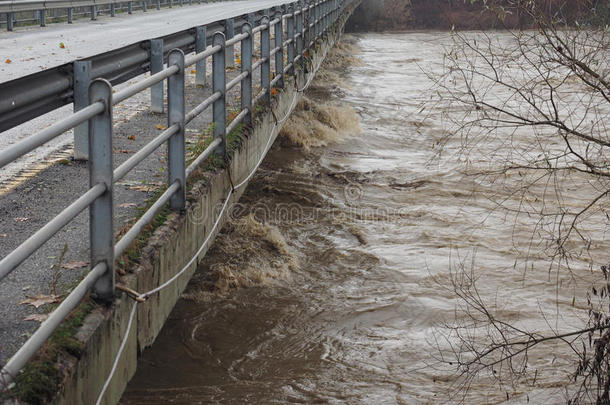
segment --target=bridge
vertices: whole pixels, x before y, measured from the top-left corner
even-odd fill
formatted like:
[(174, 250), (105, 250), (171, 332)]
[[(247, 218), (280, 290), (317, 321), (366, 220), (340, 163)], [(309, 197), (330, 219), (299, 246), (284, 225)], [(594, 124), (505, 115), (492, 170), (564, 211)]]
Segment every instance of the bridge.
[[(65, 158), (49, 162), (24, 181), (7, 184), (0, 199), (3, 215), (0, 224), (12, 233), (0, 235), (2, 242), (0, 266), (0, 294), (4, 310), (1, 326), (2, 362), (0, 388), (11, 391), (18, 387), (24, 374), (32, 375), (41, 361), (40, 350), (60, 332), (77, 340), (83, 352), (69, 357), (57, 403), (116, 403), (136, 366), (138, 351), (152, 344), (172, 308), (223, 223), (231, 205), (237, 201), (338, 36), (358, 0), (286, 1), (258, 0), (195, 6), (144, 18), (133, 16), (102, 23), (85, 21), (1, 35), (0, 47), (7, 80), (0, 83), (0, 131), (4, 131), (0, 154), (0, 169), (23, 168), (23, 157), (40, 160), (39, 148), (69, 134), (75, 140), (58, 146)], [(44, 320), (36, 330), (25, 320), (22, 302), (35, 305), (42, 302), (59, 304), (50, 314), (39, 311), (25, 318)], [(42, 43), (44, 37), (52, 47), (34, 47), (37, 63), (26, 64), (27, 54), (9, 61), (8, 53), (20, 49), (27, 53), (27, 43)], [(60, 292), (59, 279), (65, 269), (77, 270), (66, 278), (74, 285), (67, 294)], [(50, 294), (34, 294), (48, 282)], [(13, 216), (24, 208), (30, 215)], [(47, 64), (40, 72), (34, 65)]]

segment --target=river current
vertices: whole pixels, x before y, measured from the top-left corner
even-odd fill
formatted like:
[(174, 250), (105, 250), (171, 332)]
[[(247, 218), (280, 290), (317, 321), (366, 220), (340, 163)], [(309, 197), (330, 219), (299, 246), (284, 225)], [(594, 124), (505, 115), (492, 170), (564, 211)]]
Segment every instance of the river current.
[[(525, 328), (539, 331), (580, 329), (587, 321), (584, 299), (589, 283), (578, 281), (595, 277), (592, 268), (607, 259), (603, 232), (595, 234), (586, 255), (574, 258), (570, 273), (550, 269), (547, 256), (532, 249), (533, 225), (527, 218), (515, 217), (493, 208), (496, 191), (460, 170), (465, 163), (457, 140), (446, 143), (441, 154), (436, 146), (446, 133), (446, 107), (434, 102), (436, 90), (428, 74), (442, 72), (444, 47), (451, 45), (450, 34), (439, 32), (350, 35), (335, 52), (278, 139), (175, 309), (153, 347), (145, 351), (121, 404), (226, 404), (319, 403), (342, 404), (506, 403), (565, 403), (565, 389), (574, 370), (574, 355), (560, 341), (536, 347), (528, 354), (533, 376), (499, 384), (491, 371), (468, 381), (469, 391), (462, 390), (464, 381), (450, 362), (451, 349), (448, 325), (469, 320), (455, 290), (464, 274), (476, 274), (478, 293), (498, 315)], [(586, 204), (587, 195), (578, 195), (570, 204)], [(468, 157), (470, 164), (478, 159), (475, 152)], [(585, 191), (570, 182), (566, 187)]]

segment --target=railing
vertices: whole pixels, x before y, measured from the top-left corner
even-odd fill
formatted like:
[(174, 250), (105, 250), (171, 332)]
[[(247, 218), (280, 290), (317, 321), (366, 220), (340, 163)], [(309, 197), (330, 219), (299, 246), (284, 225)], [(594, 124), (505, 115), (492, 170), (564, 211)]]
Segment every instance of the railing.
[[(248, 124), (252, 122), (253, 106), (260, 102), (271, 103), (271, 88), (283, 88), (286, 75), (294, 73), (295, 68), (304, 64), (307, 52), (341, 15), (345, 6), (353, 0), (323, 0), (315, 2), (294, 2), (277, 11), (271, 20), (268, 15), (264, 15), (259, 26), (254, 27), (248, 22), (241, 23), (241, 33), (233, 36), (230, 24), (225, 26), (224, 32), (214, 32), (212, 44), (206, 47), (197, 46), (196, 52), (187, 57), (181, 48), (169, 50), (167, 67), (152, 73), (150, 77), (113, 94), (113, 87), (110, 81), (102, 78), (95, 79), (89, 84), (87, 105), (68, 117), (0, 152), (0, 168), (76, 126), (88, 123), (89, 190), (13, 251), (0, 261), (0, 281), (9, 274), (61, 229), (85, 209), (89, 208), (91, 270), (81, 282), (50, 315), (0, 372), (0, 386), (6, 387), (60, 324), (90, 291), (99, 299), (108, 302), (113, 300), (115, 292), (115, 261), (135, 239), (140, 232), (168, 202), (172, 210), (184, 210), (186, 199), (186, 182), (197, 167), (212, 155), (225, 156), (227, 136), (239, 123)], [(162, 85), (166, 79), (168, 88), (168, 119), (167, 129), (113, 171), (113, 106), (149, 88)], [(168, 145), (168, 188), (130, 230), (115, 243), (113, 224), (113, 185), (166, 141)], [(211, 106), (214, 119), (214, 138), (210, 145), (187, 168), (185, 153), (185, 125)], [(213, 58), (212, 94), (191, 111), (185, 112), (185, 69), (191, 65), (201, 66), (209, 56)], [(231, 122), (227, 124), (226, 93), (239, 84), (241, 88), (241, 110)], [(232, 46), (241, 42), (241, 72), (233, 79), (227, 82), (225, 64), (234, 60)], [(261, 54), (259, 61), (253, 64), (254, 36), (259, 33)], [(256, 70), (260, 71), (261, 91), (254, 96), (252, 80)], [(271, 80), (271, 60), (273, 56), (276, 76)], [(271, 48), (270, 32), (274, 28), (274, 49)], [(284, 54), (287, 50), (287, 63), (284, 67)]]
[[(171, 8), (175, 5), (183, 6), (185, 4), (191, 5), (195, 2), (201, 4), (202, 0), (137, 0), (129, 1), (101, 0), (16, 0), (6, 1), (0, 0), (0, 13), (5, 15), (5, 25), (7, 30), (11, 31), (19, 24), (38, 24), (42, 27), (46, 26), (47, 18), (54, 20), (65, 20), (71, 24), (75, 17), (88, 17), (92, 20), (96, 20), (99, 14), (106, 13), (113, 17), (118, 13), (123, 12), (130, 14), (135, 10), (147, 11), (150, 6), (159, 10), (163, 7)], [(204, 3), (215, 2), (219, 0), (203, 0)]]

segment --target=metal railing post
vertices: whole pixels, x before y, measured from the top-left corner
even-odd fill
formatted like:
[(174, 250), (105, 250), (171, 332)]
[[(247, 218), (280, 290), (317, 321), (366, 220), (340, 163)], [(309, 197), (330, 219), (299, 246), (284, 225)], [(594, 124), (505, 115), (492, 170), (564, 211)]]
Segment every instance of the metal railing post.
[(116, 7), (115, 3), (111, 3), (110, 6), (110, 15), (111, 17), (115, 17), (116, 15)]
[[(163, 39), (154, 39), (150, 41), (151, 74), (156, 74), (164, 69), (163, 46)], [(164, 111), (164, 80), (150, 87), (151, 89), (151, 108), (152, 112), (162, 114)]]
[(268, 16), (264, 16), (262, 20), (261, 24), (266, 25), (265, 29), (261, 30), (261, 57), (263, 60), (261, 67), (261, 86), (266, 92), (264, 98), (263, 98), (269, 106), (271, 100), (270, 83), (270, 32), (269, 21), (270, 21)]
[(161, 0), (157, 0), (156, 3), (156, 9), (159, 10), (161, 9)]
[(185, 151), (185, 76), (184, 72), (185, 68), (184, 55), (183, 51), (179, 49), (174, 49), (169, 53), (168, 60), (168, 66), (178, 66), (178, 72), (168, 78), (168, 128), (177, 124), (180, 128), (178, 132), (170, 137), (168, 141), (168, 149), (169, 185), (173, 184), (177, 179), (180, 184), (180, 188), (170, 199), (170, 208), (177, 211), (185, 208), (186, 196)]
[(250, 126), (252, 122), (252, 65), (253, 39), (252, 28), (249, 23), (245, 23), (242, 27), (242, 33), (248, 33), (248, 37), (241, 41), (241, 72), (248, 72), (248, 75), (241, 81), (241, 110), (247, 109), (248, 112), (243, 121), (244, 125)]
[(292, 15), (287, 19), (287, 33), (288, 39), (292, 41), (288, 44), (287, 55), (287, 63), (292, 65), (288, 72), (290, 75), (294, 75), (295, 46), (296, 39), (295, 36), (295, 23), (296, 17), (294, 13), (296, 9), (294, 7), (290, 6), (288, 13)]
[[(296, 53), (299, 57), (303, 55), (303, 38), (304, 34), (303, 29), (303, 5), (300, 0), (297, 4), (298, 9), (301, 11), (297, 16), (296, 25), (296, 32), (301, 35), (296, 39)], [(305, 60), (301, 59), (301, 65), (305, 66), (304, 65), (304, 61)]]
[[(74, 97), (73, 108), (74, 112), (79, 111), (89, 105), (89, 89), (91, 82), (91, 73), (92, 61), (75, 61), (73, 64), (73, 85)], [(89, 122), (85, 121), (74, 128), (74, 160), (87, 160), (89, 156)]]
[(313, 9), (308, 8), (311, 4), (308, 2), (305, 3), (305, 8), (307, 11), (307, 18), (305, 18), (305, 14), (303, 14), (305, 32), (303, 34), (303, 46), (304, 50), (309, 49), (309, 42), (311, 42), (311, 38), (313, 30), (314, 29), (310, 26), (313, 21), (312, 14), (313, 16)]
[(221, 45), (221, 50), (213, 55), (213, 94), (220, 91), (221, 95), (213, 104), (214, 139), (221, 138), (221, 143), (214, 152), (223, 157), (226, 155), (226, 71), (225, 38), (224, 33), (216, 32), (213, 39), (213, 46)]
[(142, 8), (143, 12), (147, 12), (147, 3), (146, 1), (142, 1)]
[(93, 5), (90, 8), (90, 16), (91, 20), (96, 20), (97, 16), (96, 7), (97, 6)]
[(38, 11), (39, 15), (39, 20), (41, 28), (46, 26), (46, 10), (44, 9), (42, 9)]
[(113, 180), (112, 117), (112, 85), (104, 79), (97, 79), (91, 83), (89, 90), (89, 100), (91, 104), (102, 101), (105, 105), (104, 111), (89, 120), (89, 151), (90, 159), (89, 163), (90, 187), (103, 183), (106, 187), (105, 192), (92, 203), (89, 210), (90, 226), (90, 267), (94, 268), (99, 262), (106, 262), (106, 272), (98, 279), (94, 285), (93, 291), (97, 298), (109, 302), (113, 299), (115, 286), (114, 267), (113, 199)]
[[(234, 25), (234, 19), (227, 19), (225, 22), (225, 41), (229, 40), (233, 38), (235, 34)], [(226, 47), (225, 56), (226, 54), (226, 67), (235, 67), (234, 46), (232, 45)]]
[(275, 85), (279, 88), (284, 88), (284, 68), (283, 26), (283, 20), (281, 11), (277, 11), (275, 15), (275, 19), (279, 19), (279, 21), (274, 27), (275, 47), (280, 49), (275, 53), (274, 61), (275, 59), (275, 75), (280, 77)]
[(249, 13), (247, 16), (247, 21), (250, 25), (252, 28), (256, 26), (256, 22), (255, 15), (254, 13)]
[(330, 18), (329, 14), (330, 8), (330, 4), (329, 0), (325, 0), (324, 7), (324, 23), (323, 30), (324, 32), (327, 31), (329, 24)]
[(128, 14), (130, 14), (131, 15), (133, 11), (133, 5), (132, 1), (129, 1), (128, 4)]
[[(196, 28), (196, 37), (195, 50), (196, 54), (204, 52), (207, 46), (207, 30), (205, 26), (200, 26)], [(197, 87), (201, 87), (205, 86), (206, 82), (206, 60), (204, 59), (196, 63), (196, 69), (195, 84)]]
[(13, 24), (12, 13), (8, 12), (7, 14), (6, 12), (7, 30), (8, 31), (13, 31)]
[(71, 7), (67, 9), (67, 13), (68, 23), (71, 24), (73, 23), (73, 7), (72, 9)]

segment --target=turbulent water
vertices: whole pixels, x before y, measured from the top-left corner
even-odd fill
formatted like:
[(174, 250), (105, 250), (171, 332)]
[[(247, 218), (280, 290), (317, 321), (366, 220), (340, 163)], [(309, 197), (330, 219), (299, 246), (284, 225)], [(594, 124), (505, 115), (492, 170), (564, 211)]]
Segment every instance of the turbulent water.
[[(325, 68), (276, 143), (176, 308), (152, 349), (146, 350), (122, 400), (122, 404), (274, 403), (412, 404), (417, 403), (560, 403), (565, 401), (565, 388), (574, 370), (574, 356), (563, 343), (542, 344), (529, 352), (531, 376), (499, 385), (491, 371), (469, 381), (466, 395), (460, 388), (465, 381), (450, 362), (452, 338), (446, 325), (469, 320), (455, 291), (466, 274), (476, 274), (478, 293), (502, 319), (539, 332), (581, 328), (586, 321), (584, 297), (588, 283), (576, 281), (593, 276), (590, 263), (608, 259), (603, 250), (603, 234), (595, 235), (586, 259), (574, 258), (572, 273), (550, 270), (547, 257), (532, 250), (533, 223), (494, 209), (495, 190), (460, 170), (464, 164), (457, 140), (445, 144), (442, 155), (436, 146), (447, 132), (445, 114), (434, 100), (435, 89), (427, 74), (442, 72), (443, 48), (451, 42), (447, 33), (368, 34), (351, 38), (353, 44), (342, 45)], [(586, 204), (586, 195), (569, 203)], [(356, 59), (345, 56), (357, 49)]]

